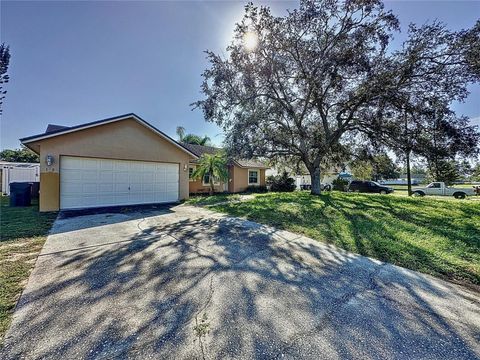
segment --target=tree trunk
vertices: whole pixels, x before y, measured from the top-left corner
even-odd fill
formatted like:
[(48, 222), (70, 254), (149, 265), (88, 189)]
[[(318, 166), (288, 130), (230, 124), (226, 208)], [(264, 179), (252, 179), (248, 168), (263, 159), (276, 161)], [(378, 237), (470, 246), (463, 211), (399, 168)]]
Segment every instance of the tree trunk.
[(210, 187), (209, 194), (210, 196), (214, 194), (214, 185), (213, 176), (211, 173), (209, 177)]
[(310, 170), (311, 182), (311, 194), (314, 195), (320, 195), (321, 193), (321, 180), (320, 167), (318, 166), (317, 168)]
[(406, 154), (406, 166), (407, 176), (407, 180), (408, 196), (411, 196), (412, 194), (411, 174), (410, 163), (410, 149), (407, 149)]

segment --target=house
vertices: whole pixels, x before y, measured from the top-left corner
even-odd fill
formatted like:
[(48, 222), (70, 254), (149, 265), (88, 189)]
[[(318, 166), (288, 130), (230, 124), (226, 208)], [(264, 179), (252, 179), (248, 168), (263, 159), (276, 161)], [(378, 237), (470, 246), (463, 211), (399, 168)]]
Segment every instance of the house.
[[(284, 171), (287, 171), (295, 180), (296, 187), (298, 190), (308, 188), (310, 188), (311, 184), (311, 177), (307, 170), (302, 168), (294, 170), (290, 167), (281, 164), (276, 168), (268, 169), (266, 175), (269, 176), (275, 176), (280, 174)], [(349, 172), (348, 166), (344, 167), (333, 166), (327, 171), (321, 171), (321, 184), (331, 184), (335, 179), (340, 178), (347, 180), (347, 181), (352, 179), (352, 176)]]
[[(236, 193), (246, 191), (248, 186), (265, 186), (265, 172), (268, 167), (263, 163), (257, 160), (247, 160), (233, 159), (228, 162), (228, 180), (225, 182), (214, 180), (214, 187), (216, 192), (225, 192)], [(189, 192), (192, 194), (208, 192), (210, 187), (208, 175), (201, 179), (193, 179), (191, 176), (195, 170), (198, 159), (192, 159), (189, 164)], [(182, 143), (182, 145), (188, 149), (199, 158), (204, 154), (214, 154), (222, 150), (222, 149), (209, 146), (205, 146), (192, 144)]]
[[(49, 125), (44, 133), (22, 138), (21, 142), (40, 156), (40, 192), (39, 205), (40, 211), (56, 211), (60, 210), (141, 204), (174, 202), (188, 198), (190, 192), (202, 192), (206, 187), (204, 179), (198, 181), (190, 181), (189, 175), (203, 151), (214, 151), (198, 148), (191, 145), (179, 143), (138, 116), (132, 113), (69, 127), (57, 125)], [(237, 192), (245, 190), (247, 186), (252, 184), (265, 185), (265, 167), (255, 162), (243, 161), (234, 161), (229, 166), (229, 184), (218, 184), (218, 190), (223, 191)]]
[(136, 115), (132, 113), (70, 127), (50, 126), (45, 133), (19, 139), (23, 144), (40, 155), (40, 211), (56, 211), (60, 209), (70, 209), (152, 203), (172, 202), (188, 198), (189, 194), (189, 164), (199, 157), (190, 150)]

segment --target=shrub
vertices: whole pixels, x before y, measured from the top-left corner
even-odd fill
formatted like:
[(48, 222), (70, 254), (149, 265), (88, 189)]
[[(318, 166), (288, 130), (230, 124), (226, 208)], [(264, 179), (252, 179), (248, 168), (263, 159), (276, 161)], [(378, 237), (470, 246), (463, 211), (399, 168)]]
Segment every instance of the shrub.
[(268, 175), (270, 176), (266, 177), (266, 184), (268, 187), (272, 187), (271, 186), (275, 180), (275, 176), (273, 175)]
[(267, 186), (263, 185), (250, 185), (246, 188), (246, 192), (249, 193), (265, 193), (268, 191)]
[(333, 190), (343, 191), (347, 191), (347, 189), (349, 182), (346, 180), (339, 177), (332, 181)]
[(270, 176), (268, 180), (269, 181), (270, 189), (271, 191), (280, 192), (290, 192), (294, 191), (296, 187), (295, 185), (295, 181), (293, 178), (289, 177), (288, 173), (285, 171), (280, 175), (278, 175), (274, 177)]

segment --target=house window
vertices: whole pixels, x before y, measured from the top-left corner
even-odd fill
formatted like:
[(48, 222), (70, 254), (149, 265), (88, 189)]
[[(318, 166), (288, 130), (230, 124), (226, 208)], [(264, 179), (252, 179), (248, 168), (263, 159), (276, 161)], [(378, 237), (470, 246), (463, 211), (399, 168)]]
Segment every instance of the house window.
[(259, 171), (257, 170), (248, 170), (248, 184), (251, 185), (258, 185), (259, 183)]
[(193, 167), (189, 167), (189, 179), (190, 181), (194, 181), (193, 176), (192, 178), (193, 173), (195, 170), (195, 168)]
[[(210, 176), (209, 174), (205, 174), (202, 181), (202, 185), (205, 186), (210, 186)], [(218, 185), (220, 184), (219, 179), (214, 177), (213, 181), (214, 185)]]
[(210, 184), (210, 176), (209, 174), (205, 174), (203, 178), (203, 185), (207, 185), (206, 186)]

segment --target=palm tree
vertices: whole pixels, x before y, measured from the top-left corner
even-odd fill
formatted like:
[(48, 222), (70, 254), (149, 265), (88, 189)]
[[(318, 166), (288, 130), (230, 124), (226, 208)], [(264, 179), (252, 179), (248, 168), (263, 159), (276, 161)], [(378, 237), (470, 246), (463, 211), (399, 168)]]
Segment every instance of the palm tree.
[(185, 133), (185, 128), (181, 126), (177, 126), (176, 131), (177, 136), (178, 134), (179, 140), (180, 141), (184, 141)]
[(209, 194), (213, 196), (214, 190), (214, 179), (217, 180), (226, 181), (228, 178), (227, 161), (226, 157), (224, 153), (219, 152), (215, 154), (203, 154), (200, 158), (196, 168), (192, 175), (193, 178), (198, 179), (198, 178), (202, 179), (208, 174), (210, 187)]
[(193, 134), (185, 134), (181, 139), (181, 141), (187, 143), (191, 144), (204, 145), (202, 146), (208, 145), (210, 144), (210, 140), (212, 140), (207, 136), (205, 135), (203, 138), (197, 135)]

